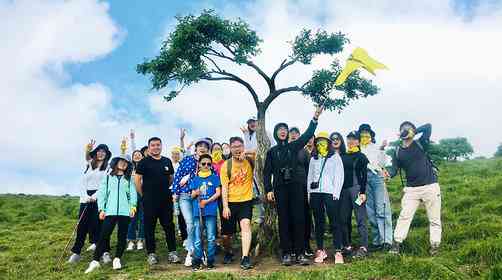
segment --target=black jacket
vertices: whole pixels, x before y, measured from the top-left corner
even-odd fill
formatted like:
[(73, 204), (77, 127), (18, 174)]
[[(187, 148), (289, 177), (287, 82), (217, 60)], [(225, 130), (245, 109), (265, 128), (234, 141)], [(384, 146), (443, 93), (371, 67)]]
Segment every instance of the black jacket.
[[(351, 154), (347, 153), (341, 155), (344, 167), (344, 180), (343, 189), (351, 188), (356, 185), (360, 185), (360, 193), (364, 194), (366, 192), (367, 182), (367, 166), (369, 162), (367, 158), (364, 154), (359, 151)], [(354, 179), (357, 179), (357, 182), (354, 182)]]
[(311, 156), (310, 153), (304, 148), (298, 152), (297, 157), (297, 164), (295, 170), (295, 174), (294, 179), (295, 181), (303, 186), (306, 186), (307, 182), (307, 178)]
[[(314, 135), (317, 125), (317, 121), (312, 120), (309, 125), (308, 129), (295, 141), (288, 143), (287, 136), (285, 141), (279, 140), (277, 133), (278, 129), (282, 126), (288, 127), (284, 124), (278, 124), (274, 129), (274, 137), (277, 143), (277, 145), (269, 149), (266, 156), (264, 171), (264, 183), (266, 192), (270, 192), (279, 186), (294, 182), (298, 182), (297, 174), (298, 160), (298, 153), (304, 148), (307, 143)], [(291, 182), (284, 182), (282, 172), (280, 171), (286, 168), (291, 168), (293, 177)], [(273, 178), (273, 184), (272, 181), (272, 176)]]

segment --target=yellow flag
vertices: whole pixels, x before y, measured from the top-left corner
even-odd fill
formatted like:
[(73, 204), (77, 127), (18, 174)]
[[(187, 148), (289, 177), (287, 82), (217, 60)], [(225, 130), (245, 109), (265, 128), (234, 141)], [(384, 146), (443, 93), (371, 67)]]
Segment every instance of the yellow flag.
[(375, 76), (375, 69), (388, 69), (388, 67), (374, 59), (368, 55), (367, 51), (359, 47), (353, 51), (351, 55), (347, 61), (346, 65), (335, 81), (335, 85), (338, 86), (344, 83), (350, 74), (351, 74), (359, 68), (363, 68)]

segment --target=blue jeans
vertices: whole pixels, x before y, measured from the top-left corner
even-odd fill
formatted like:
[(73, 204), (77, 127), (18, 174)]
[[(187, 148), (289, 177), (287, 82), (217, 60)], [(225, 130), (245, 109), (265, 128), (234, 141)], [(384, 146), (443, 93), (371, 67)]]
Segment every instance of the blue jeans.
[(137, 212), (136, 214), (131, 220), (129, 224), (127, 236), (127, 240), (144, 240), (144, 223), (143, 204), (142, 200), (139, 194), (138, 195), (137, 208)]
[[(214, 263), (215, 258), (216, 246), (216, 216), (203, 216), (204, 229), (206, 230), (207, 254), (207, 263)], [(199, 217), (195, 217), (194, 222), (194, 226), (195, 230), (194, 233), (195, 238), (194, 241), (194, 245), (195, 249), (194, 254), (195, 261), (201, 262), (204, 248), (202, 248), (201, 235), (201, 226), (199, 221)]]
[(392, 220), (392, 215), (389, 196), (382, 177), (368, 170), (368, 183), (366, 192), (367, 198), (366, 207), (369, 220), (373, 235), (373, 245), (382, 245), (382, 243), (392, 244), (393, 239)]
[(179, 197), (179, 203), (180, 209), (186, 224), (187, 237), (186, 241), (187, 245), (187, 248), (186, 248), (188, 252), (193, 252), (194, 248), (193, 239), (194, 241), (194, 223), (192, 203), (193, 199), (191, 198), (190, 194), (186, 193), (182, 193)]

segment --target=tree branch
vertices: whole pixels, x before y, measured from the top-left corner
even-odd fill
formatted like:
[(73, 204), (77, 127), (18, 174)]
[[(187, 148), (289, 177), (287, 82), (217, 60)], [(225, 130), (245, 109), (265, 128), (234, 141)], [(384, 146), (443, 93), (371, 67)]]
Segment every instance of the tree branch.
[(222, 71), (215, 61), (209, 57), (205, 55), (202, 55), (203, 57), (207, 59), (215, 66), (217, 70), (221, 72)]
[(280, 66), (273, 74), (271, 78), (273, 85), (275, 89), (275, 80), (278, 74), (286, 68), (294, 64), (298, 60), (294, 59), (289, 61), (286, 60), (288, 59), (284, 59)]
[[(246, 87), (250, 93), (257, 108), (258, 108), (260, 104), (258, 96), (256, 92), (252, 86), (247, 82), (238, 76), (234, 74), (226, 72), (227, 71), (221, 70), (223, 71), (212, 71), (205, 73), (207, 75), (202, 76), (201, 79), (203, 79), (213, 81), (225, 80), (234, 81)], [(223, 77), (212, 77), (211, 74), (215, 74), (225, 76)]]
[(271, 92), (267, 98), (263, 101), (264, 108), (268, 108), (269, 105), (280, 95), (287, 92), (292, 92), (296, 91), (303, 92), (305, 84), (300, 87), (299, 86), (295, 86), (284, 88)]

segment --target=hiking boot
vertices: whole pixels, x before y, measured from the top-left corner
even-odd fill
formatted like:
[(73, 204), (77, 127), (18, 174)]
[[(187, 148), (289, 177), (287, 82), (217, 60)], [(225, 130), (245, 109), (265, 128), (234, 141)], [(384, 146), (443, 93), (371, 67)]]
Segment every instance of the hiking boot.
[(106, 264), (111, 263), (112, 261), (112, 260), (111, 256), (109, 252), (105, 252), (104, 254), (103, 252), (102, 259), (103, 263)]
[(353, 252), (353, 248), (350, 246), (343, 248), (342, 251), (342, 255), (347, 258), (348, 256), (348, 258), (352, 257)]
[(223, 259), (223, 263), (225, 264), (229, 264), (233, 262), (234, 256), (233, 254), (229, 252), (225, 252), (224, 258)]
[(76, 264), (77, 263), (81, 260), (81, 256), (78, 254), (73, 253), (70, 257), (68, 261), (68, 263), (72, 264)]
[(147, 258), (147, 261), (149, 265), (156, 265), (158, 263), (158, 259), (155, 253), (150, 253)]
[(327, 254), (325, 250), (317, 250), (315, 255), (314, 262), (317, 263), (323, 263), (326, 258), (327, 258)]
[(122, 268), (121, 262), (119, 257), (118, 259), (117, 257), (113, 259), (113, 263), (112, 266), (113, 270), (118, 270)]
[(173, 251), (168, 253), (168, 261), (172, 263), (180, 263), (180, 260), (176, 251)]
[(207, 270), (211, 270), (215, 268), (214, 262), (208, 262), (207, 265)]
[(314, 253), (311, 248), (307, 248), (304, 253), (305, 255), (306, 256), (310, 258), (314, 256)]
[(97, 250), (96, 249), (96, 244), (94, 243), (90, 245), (86, 250), (88, 252)]
[(337, 251), (335, 254), (334, 259), (335, 257), (335, 264), (344, 264), (344, 260), (343, 255), (341, 251)]
[(390, 250), (389, 249), (389, 253), (399, 255), (400, 253), (401, 247), (401, 243), (395, 242), (394, 242)]
[(281, 265), (286, 266), (291, 266), (293, 261), (291, 255), (289, 254), (284, 254), (281, 259)]
[(252, 266), (249, 256), (243, 256), (241, 260), (240, 266), (243, 270), (247, 270), (252, 268)]
[(133, 241), (129, 241), (127, 246), (126, 251), (133, 251), (135, 247), (135, 245)]
[(364, 258), (368, 256), (368, 250), (364, 247), (360, 247), (357, 251), (355, 255), (354, 254), (353, 258), (360, 259)]
[(185, 267), (191, 267), (192, 265), (192, 257), (190, 253), (187, 253), (186, 258), (185, 256), (185, 261), (184, 263)]
[(296, 258), (296, 263), (303, 266), (306, 266), (311, 264), (309, 259), (303, 254), (299, 254)]
[(431, 247), (429, 251), (430, 255), (433, 257), (437, 256), (439, 253), (439, 245), (431, 245)]
[(136, 249), (139, 250), (143, 250), (144, 248), (144, 242), (141, 240), (139, 240), (136, 245)]
[(100, 263), (97, 261), (93, 260), (89, 265), (89, 266), (85, 271), (84, 273), (86, 274), (90, 273), (99, 268), (100, 268)]

